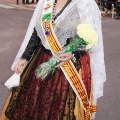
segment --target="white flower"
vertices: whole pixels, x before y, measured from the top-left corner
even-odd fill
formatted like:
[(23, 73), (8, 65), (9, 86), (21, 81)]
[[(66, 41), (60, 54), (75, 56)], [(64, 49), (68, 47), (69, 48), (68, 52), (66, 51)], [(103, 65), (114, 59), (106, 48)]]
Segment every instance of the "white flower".
[(98, 40), (98, 36), (96, 32), (94, 30), (91, 25), (87, 24), (79, 24), (77, 27), (77, 33), (79, 36), (79, 37), (84, 39), (84, 41), (88, 42), (88, 46), (87, 44), (86, 49), (90, 49), (93, 45), (96, 45)]

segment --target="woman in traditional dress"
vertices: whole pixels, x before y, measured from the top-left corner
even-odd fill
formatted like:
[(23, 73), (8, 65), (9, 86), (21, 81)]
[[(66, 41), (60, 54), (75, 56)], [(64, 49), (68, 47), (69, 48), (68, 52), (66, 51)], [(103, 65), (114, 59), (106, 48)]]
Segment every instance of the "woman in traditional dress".
[[(96, 111), (97, 103), (97, 99), (103, 95), (103, 84), (105, 81), (105, 72), (104, 59), (102, 38), (101, 27), (101, 14), (94, 0), (39, 0), (29, 26), (23, 43), (13, 64), (12, 68), (16, 73), (20, 73), (20, 67), (23, 71), (21, 75), (21, 80), (19, 86), (12, 89), (12, 94), (10, 98), (6, 104), (7, 108), (5, 108), (2, 114), (1, 119), (16, 120), (90, 120), (94, 119)], [(59, 46), (63, 47), (66, 46), (77, 33), (76, 28), (78, 25), (83, 23), (91, 25), (98, 35), (98, 44), (90, 49), (88, 52), (86, 50), (82, 51), (78, 49), (74, 54), (74, 56), (72, 52), (61, 54), (58, 58), (61, 62), (65, 62), (61, 66), (56, 68), (56, 72), (45, 79), (46, 80), (41, 81), (41, 79), (36, 78), (35, 71), (38, 66), (43, 63), (47, 61), (55, 54), (55, 50), (59, 51)], [(52, 16), (53, 17), (49, 17), (49, 21), (44, 21), (40, 19), (49, 11)], [(52, 31), (53, 35), (47, 33), (44, 29), (44, 24), (48, 24), (48, 30)], [(49, 41), (49, 35), (51, 36), (52, 42)], [(70, 77), (71, 76), (74, 72), (74, 76)]]

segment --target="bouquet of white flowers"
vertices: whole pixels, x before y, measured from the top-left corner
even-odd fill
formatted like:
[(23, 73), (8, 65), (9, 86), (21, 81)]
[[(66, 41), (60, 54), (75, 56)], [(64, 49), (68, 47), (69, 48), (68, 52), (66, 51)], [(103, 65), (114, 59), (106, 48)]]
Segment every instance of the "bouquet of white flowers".
[[(89, 50), (92, 46), (96, 45), (98, 40), (98, 36), (97, 34), (89, 24), (79, 24), (77, 27), (77, 34), (70, 43), (71, 44), (69, 44), (66, 46), (60, 51), (55, 55), (59, 57), (60, 54), (65, 53), (72, 52), (76, 51), (79, 47), (82, 50)], [(60, 62), (57, 58), (53, 56), (54, 57), (52, 57), (48, 60), (49, 61), (44, 63), (40, 65), (39, 65), (35, 72), (37, 78), (40, 78), (42, 80), (46, 79), (52, 72), (52, 75), (55, 71), (55, 66), (57, 66)]]

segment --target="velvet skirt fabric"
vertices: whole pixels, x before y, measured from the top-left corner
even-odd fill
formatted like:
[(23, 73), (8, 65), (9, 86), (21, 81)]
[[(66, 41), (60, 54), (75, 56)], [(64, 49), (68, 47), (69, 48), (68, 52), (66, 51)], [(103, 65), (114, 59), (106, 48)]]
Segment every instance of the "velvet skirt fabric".
[[(50, 75), (46, 80), (42, 81), (41, 80), (36, 78), (35, 74), (35, 70), (38, 66), (44, 62), (48, 61), (51, 56), (43, 51), (44, 50), (40, 49), (39, 50), (36, 54), (33, 59), (26, 68), (21, 76), (21, 80), (20, 85), (19, 87), (13, 89), (12, 97), (11, 98), (8, 106), (5, 112), (5, 114), (9, 120), (77, 120), (74, 112), (76, 101), (76, 96), (73, 90), (64, 75), (61, 69), (59, 68), (58, 67), (54, 75)], [(85, 85), (88, 95), (88, 97), (90, 97), (91, 85), (91, 79), (90, 64), (89, 55), (86, 53), (80, 60), (81, 68), (79, 72), (81, 71), (83, 81)], [(52, 76), (52, 83), (50, 80)]]

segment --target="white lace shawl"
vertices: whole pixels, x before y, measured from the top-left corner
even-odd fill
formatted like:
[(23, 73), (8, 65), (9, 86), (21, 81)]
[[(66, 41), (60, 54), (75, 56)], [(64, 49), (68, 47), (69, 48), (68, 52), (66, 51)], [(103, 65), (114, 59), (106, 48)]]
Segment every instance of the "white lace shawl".
[[(93, 88), (94, 98), (94, 103), (98, 102), (97, 101), (97, 98), (101, 97), (103, 94), (103, 83), (105, 82), (106, 78), (105, 68), (104, 61), (103, 45), (103, 41), (101, 29), (101, 14), (97, 5), (95, 2), (95, 0), (73, 0), (65, 9), (60, 16), (59, 15), (55, 22), (56, 23), (56, 27), (54, 29), (57, 37), (59, 41), (62, 46), (66, 43), (66, 39), (72, 37), (76, 34), (76, 27), (77, 25), (82, 23), (86, 23), (90, 24), (94, 28), (97, 33), (99, 37), (99, 40), (97, 45), (92, 48), (89, 52), (90, 57), (90, 61), (92, 77)], [(23, 53), (29, 41), (33, 31), (34, 27), (36, 28), (38, 35), (42, 41), (43, 45), (47, 48), (46, 43), (45, 45), (46, 41), (43, 32), (41, 28), (40, 19), (41, 12), (43, 4), (43, 0), (39, 0), (32, 18), (29, 25), (24, 41), (22, 44), (20, 49), (12, 66), (12, 69), (13, 71), (15, 67)]]

